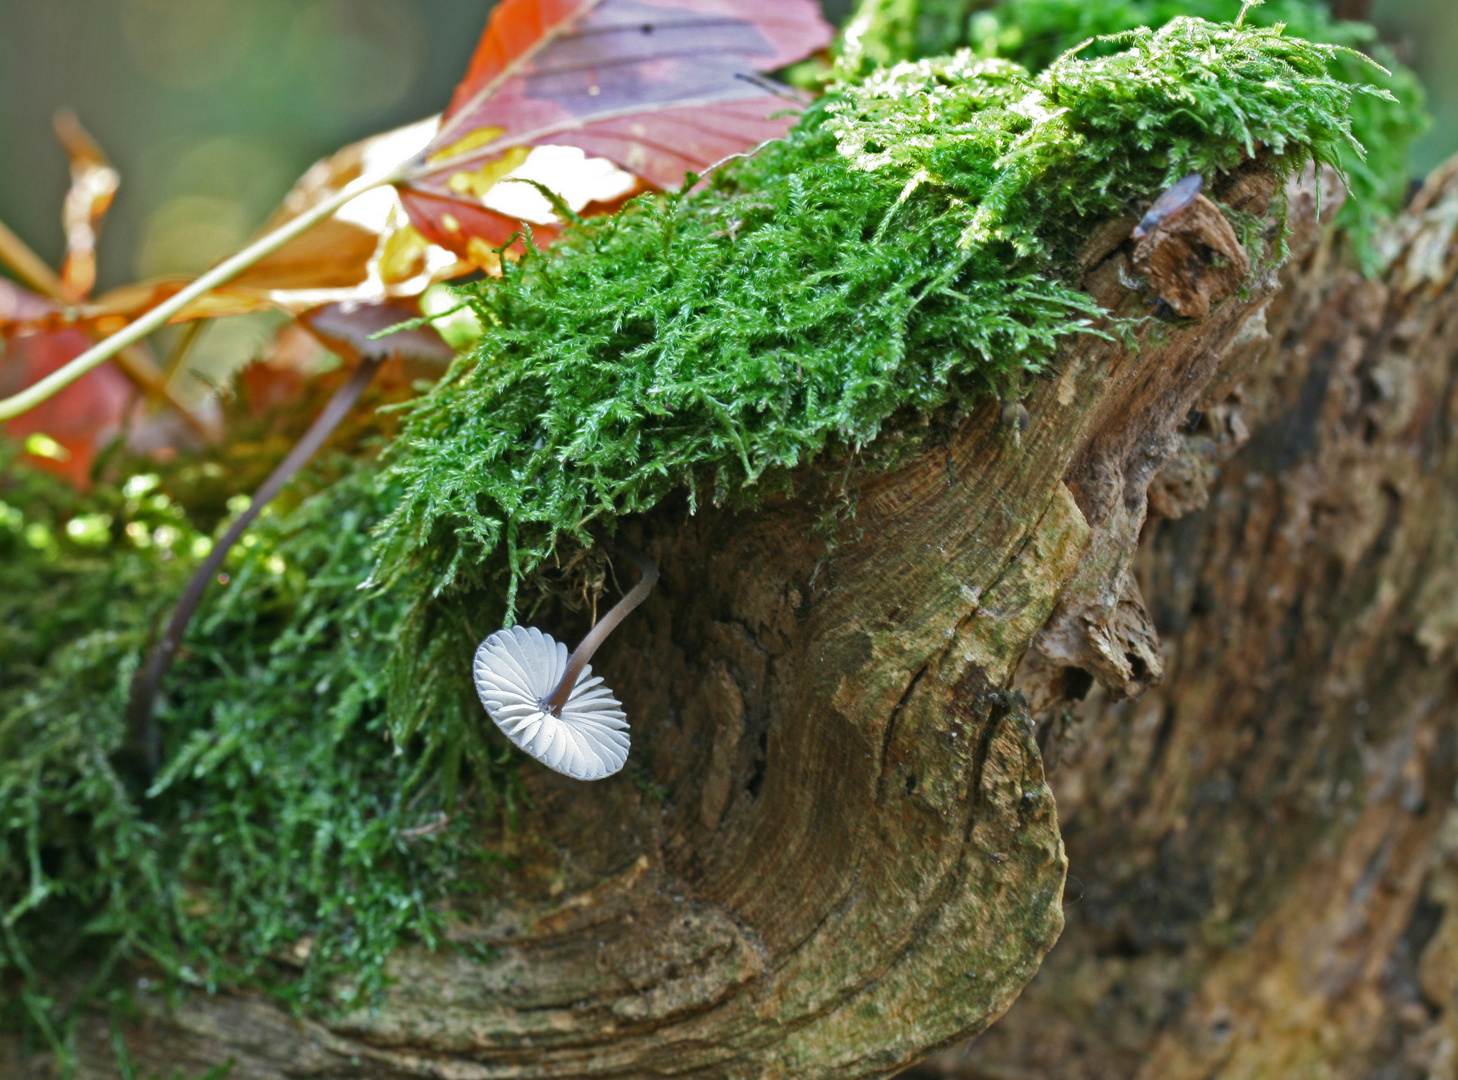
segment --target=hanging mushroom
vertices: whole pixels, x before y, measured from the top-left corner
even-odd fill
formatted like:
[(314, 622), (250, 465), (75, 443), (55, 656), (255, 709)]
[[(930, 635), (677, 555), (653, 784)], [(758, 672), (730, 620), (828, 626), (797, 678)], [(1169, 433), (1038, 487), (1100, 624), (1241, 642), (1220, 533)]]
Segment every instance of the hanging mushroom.
[(647, 596), (658, 580), (658, 568), (645, 555), (618, 541), (617, 545), (639, 565), (641, 580), (595, 625), (569, 657), (566, 646), (536, 628), (516, 626), (493, 633), (478, 646), (472, 666), (476, 690), (489, 716), (516, 746), (553, 770), (578, 779), (595, 781), (620, 771), (629, 751), (628, 722), (621, 705), (600, 677), (593, 677), (588, 661), (605, 639)]

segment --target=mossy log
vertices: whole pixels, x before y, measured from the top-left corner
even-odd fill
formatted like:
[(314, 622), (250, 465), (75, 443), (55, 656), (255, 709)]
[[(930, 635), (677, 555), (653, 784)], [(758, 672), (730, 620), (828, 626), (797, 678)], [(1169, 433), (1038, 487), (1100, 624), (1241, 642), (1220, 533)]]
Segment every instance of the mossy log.
[[(171, 1003), (140, 988), (131, 1024), (86, 1019), (77, 1034), (82, 1076), (116, 1076), (115, 1035), (125, 1038), (135, 1075), (194, 1073), (232, 1060), (231, 1077), (882, 1076), (981, 1032), (1011, 1006), (1063, 929), (1065, 855), (1043, 753), (1060, 761), (1058, 797), (1086, 896), (1071, 909), (1078, 929), (1012, 1019), (971, 1051), (980, 1061), (1087, 1060), (1091, 1077), (1113, 1059), (1126, 1074), (1145, 1057), (1197, 1067), (1214, 1014), (1231, 1009), (1223, 1045), (1257, 1045), (1269, 1013), (1252, 991), (1272, 965), (1334, 1018), (1343, 994), (1301, 968), (1302, 944), (1264, 926), (1288, 907), (1310, 932), (1346, 935), (1345, 985), (1365, 987), (1402, 934), (1452, 783), (1439, 756), (1451, 682), (1438, 661), (1456, 631), (1438, 567), (1447, 458), (1451, 356), (1438, 329), (1452, 304), (1419, 257), (1435, 234), (1419, 229), (1391, 287), (1362, 281), (1332, 261), (1309, 182), (1289, 192), (1298, 263), (1235, 290), (1206, 215), (1168, 223), (1139, 263), (1185, 273), (1140, 284), (1128, 220), (1109, 222), (1084, 250), (1084, 288), (1121, 315), (1146, 314), (1160, 292), (1206, 293), (1208, 317), (1146, 324), (1133, 343), (1082, 337), (1029, 399), (1030, 429), (1007, 425), (997, 403), (909, 424), (920, 449), (896, 471), (851, 477), (828, 465), (797, 477), (796, 492), (746, 512), (666, 506), (623, 527), (663, 567), (662, 587), (598, 656), (634, 720), (639, 775), (586, 786), (537, 770), (527, 780), (532, 807), (490, 844), (516, 861), (490, 913), (451, 930), (463, 950), (404, 951), (391, 963), (393, 983), (377, 1007), (328, 1022), (297, 1019), (261, 996), (191, 994)], [(1361, 854), (1382, 858), (1364, 888), (1380, 925), (1363, 938), (1336, 886)], [(1270, 213), (1275, 181), (1251, 166), (1213, 193), (1237, 211)], [(1134, 1051), (1098, 1009), (1126, 968), (1134, 973), (1127, 1005), (1147, 1037)], [(1145, 525), (1149, 497), (1167, 518), (1200, 505), (1220, 457), (1244, 441), (1247, 469), (1226, 464), (1213, 506), (1169, 525)], [(1169, 969), (1191, 972), (1188, 1038), (1173, 1007), (1151, 1022), (1145, 983), (1181, 993)], [(1342, 1039), (1381, 1027), (1366, 995)], [(1430, 197), (1427, 221), (1455, 204)], [(1154, 627), (1176, 620), (1163, 650)], [(1245, 795), (1232, 772), (1257, 773)], [(1323, 482), (1350, 499), (1322, 499)]]

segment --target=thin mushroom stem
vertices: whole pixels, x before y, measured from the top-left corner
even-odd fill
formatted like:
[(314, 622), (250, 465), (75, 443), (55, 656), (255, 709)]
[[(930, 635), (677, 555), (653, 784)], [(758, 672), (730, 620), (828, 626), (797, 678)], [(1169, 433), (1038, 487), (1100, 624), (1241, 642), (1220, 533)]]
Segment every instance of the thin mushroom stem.
[(252, 266), (328, 217), (358, 195), (399, 179), (396, 172), (383, 176), (359, 178), (332, 196), (275, 229), (203, 275), (173, 296), (37, 382), (12, 396), (0, 400), (0, 421), (12, 419), (39, 404), (132, 344), (151, 334), (193, 301)]
[(136, 763), (150, 776), (157, 767), (157, 752), (149, 733), (154, 700), (161, 680), (171, 665), (192, 616), (231, 547), (287, 482), (308, 462), (351, 409), (381, 363), (381, 358), (363, 358), (349, 380), (336, 392), (300, 440), (257, 490), (247, 507), (192, 575), (161, 637), (153, 649), (145, 666), (137, 670), (130, 687), (127, 715), (128, 755), (141, 759)]
[(650, 593), (659, 579), (659, 568), (639, 550), (620, 540), (613, 544), (632, 559), (640, 570), (640, 580), (587, 634), (569, 658), (561, 681), (544, 702), (547, 711), (559, 716), (579, 678), (581, 671), (608, 636)]

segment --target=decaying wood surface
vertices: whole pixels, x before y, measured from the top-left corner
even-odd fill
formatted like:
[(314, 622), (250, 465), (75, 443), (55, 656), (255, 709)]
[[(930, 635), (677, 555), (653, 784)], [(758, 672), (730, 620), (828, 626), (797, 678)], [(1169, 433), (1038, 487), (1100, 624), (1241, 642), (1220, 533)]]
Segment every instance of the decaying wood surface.
[(1197, 194), (1191, 204), (1176, 215), (1155, 225), (1150, 233), (1140, 239), (1133, 253), (1133, 266), (1146, 280), (1150, 288), (1180, 317), (1201, 317), (1208, 316), (1213, 299), (1226, 297), (1244, 282), (1251, 270), (1251, 261), (1221, 210), (1205, 196)]
[[(137, 1076), (234, 1063), (230, 1080), (294, 1077), (878, 1077), (981, 1032), (1013, 1004), (1070, 917), (1071, 929), (1012, 1013), (979, 1040), (930, 1066), (978, 1076), (1254, 1076), (1250, 1062), (1336, 1060), (1396, 1041), (1454, 1049), (1453, 965), (1434, 959), (1458, 954), (1458, 919), (1442, 921), (1418, 962), (1413, 911), (1430, 922), (1458, 892), (1458, 822), (1451, 822), (1451, 650), (1458, 637), (1450, 402), (1457, 347), (1448, 255), (1458, 197), (1431, 195), (1405, 225), (1413, 237), (1389, 284), (1364, 281), (1340, 266), (1316, 226), (1310, 182), (1291, 194), (1297, 256), (1284, 275), (1181, 277), (1156, 244), (1139, 254), (1155, 285), (1140, 282), (1129, 220), (1109, 223), (1085, 249), (1086, 288), (1122, 315), (1206, 305), (1204, 318), (1145, 323), (1135, 348), (1089, 336), (1067, 351), (1028, 401), (1033, 425), (1023, 434), (1001, 423), (997, 402), (902, 429), (908, 460), (879, 474), (825, 464), (755, 513), (663, 511), (626, 525), (664, 571), (660, 589), (597, 656), (634, 720), (633, 775), (585, 785), (531, 769), (532, 809), (492, 843), (519, 861), (494, 902), (455, 929), (474, 949), (403, 952), (384, 1003), (326, 1027), (251, 996), (136, 997), (144, 1013), (123, 1029)], [(116, 1076), (109, 1023), (98, 1016), (81, 1029), (82, 1077)], [(1255, 166), (1212, 194), (1228, 205), (1265, 214), (1275, 185)], [(1206, 254), (1229, 242), (1194, 217), (1160, 240)], [(582, 624), (549, 613), (537, 622), (571, 640)], [(1399, 983), (1429, 1007), (1405, 1021)], [(1079, 882), (1063, 897), (1066, 840)]]
[[(1458, 605), (1458, 160), (1433, 175), (1388, 241), (1394, 264), (1382, 281), (1366, 280), (1337, 261), (1329, 236), (1286, 270), (1287, 285), (1253, 325), (1249, 346), (1225, 355), (1174, 458), (1155, 479), (1134, 573), (1162, 642), (1164, 684), (1131, 701), (1109, 679), (1066, 681), (1073, 694), (1044, 693), (1035, 712), (1070, 860), (1068, 930), (1009, 1015), (981, 1039), (919, 1067), (921, 1075), (972, 1078), (1211, 1080), (1253, 1077), (1412, 1080), (1458, 1076), (1458, 811), (1455, 807)], [(1036, 649), (1018, 683), (1051, 686)]]

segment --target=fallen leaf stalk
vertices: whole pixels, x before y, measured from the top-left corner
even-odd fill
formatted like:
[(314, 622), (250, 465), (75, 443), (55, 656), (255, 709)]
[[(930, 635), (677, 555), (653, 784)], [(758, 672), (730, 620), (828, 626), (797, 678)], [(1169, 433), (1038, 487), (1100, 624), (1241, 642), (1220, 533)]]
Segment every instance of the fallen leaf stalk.
[(10, 420), (37, 406), (87, 373), (165, 325), (170, 318), (213, 289), (225, 283), (332, 215), (347, 203), (362, 193), (397, 181), (400, 177), (394, 171), (384, 176), (359, 178), (322, 202), (295, 217), (205, 273), (168, 299), (29, 387), (8, 398), (0, 399), (0, 421)]

